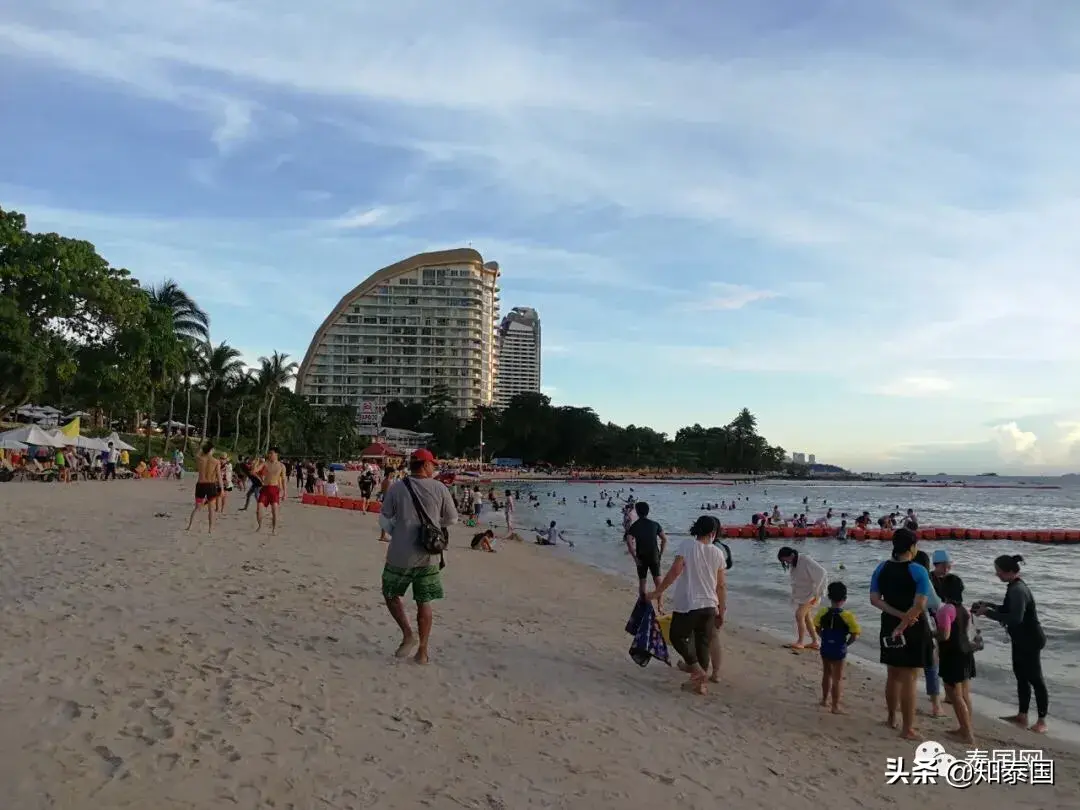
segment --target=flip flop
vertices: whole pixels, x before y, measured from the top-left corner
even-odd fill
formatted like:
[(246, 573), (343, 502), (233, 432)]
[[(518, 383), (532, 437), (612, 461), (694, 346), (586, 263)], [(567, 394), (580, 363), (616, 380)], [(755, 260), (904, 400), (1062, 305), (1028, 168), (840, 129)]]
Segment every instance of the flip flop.
[(791, 643), (789, 644), (784, 644), (783, 647), (790, 650), (794, 652), (800, 652), (806, 649), (806, 645), (795, 643)]

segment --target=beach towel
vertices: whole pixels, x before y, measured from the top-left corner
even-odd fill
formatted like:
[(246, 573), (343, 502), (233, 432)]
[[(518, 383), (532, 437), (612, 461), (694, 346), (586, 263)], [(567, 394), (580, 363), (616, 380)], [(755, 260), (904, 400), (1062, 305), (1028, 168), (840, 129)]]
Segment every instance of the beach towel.
[(668, 651), (655, 611), (651, 603), (643, 599), (639, 599), (635, 606), (625, 629), (633, 638), (628, 654), (639, 666), (645, 667), (653, 657), (671, 666)]

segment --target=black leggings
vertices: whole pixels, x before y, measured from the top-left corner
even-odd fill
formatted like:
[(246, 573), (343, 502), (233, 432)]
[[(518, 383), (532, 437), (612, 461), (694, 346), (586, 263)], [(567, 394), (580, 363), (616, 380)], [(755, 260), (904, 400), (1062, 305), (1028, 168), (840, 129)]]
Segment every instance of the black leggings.
[(710, 647), (715, 627), (716, 608), (704, 608), (685, 613), (673, 612), (669, 633), (673, 646), (689, 667), (699, 665), (704, 669), (708, 668), (710, 660)]
[(1014, 641), (1012, 645), (1012, 665), (1017, 684), (1017, 689), (1020, 714), (1028, 715), (1032, 693), (1034, 693), (1039, 719), (1044, 719), (1048, 713), (1048, 693), (1041, 667), (1041, 650), (1037, 645), (1018, 644)]

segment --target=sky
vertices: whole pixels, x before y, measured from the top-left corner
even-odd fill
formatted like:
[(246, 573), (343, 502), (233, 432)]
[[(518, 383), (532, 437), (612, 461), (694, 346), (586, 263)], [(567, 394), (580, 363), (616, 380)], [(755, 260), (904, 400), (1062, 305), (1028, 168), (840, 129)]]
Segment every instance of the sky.
[(672, 0), (396, 0), (324, 0), (308, 9), (286, 0), (41, 0), (0, 6), (5, 161), (0, 162), (0, 206), (27, 213), (30, 228), (89, 239), (107, 259), (148, 283), (174, 278), (209, 311), (214, 342), (229, 341), (251, 361), (277, 349), (301, 360), (315, 329), (343, 294), (380, 267), (422, 251), (470, 245), (502, 266), (502, 306), (533, 306), (543, 319), (543, 387), (556, 404), (592, 406), (603, 419), (673, 432), (687, 423), (722, 424), (749, 406), (770, 442), (857, 470), (1036, 474), (1080, 471), (1080, 207), (1080, 5), (1066, 0), (986, 0), (976, 5), (948, 0), (776, 0), (691, 3)]

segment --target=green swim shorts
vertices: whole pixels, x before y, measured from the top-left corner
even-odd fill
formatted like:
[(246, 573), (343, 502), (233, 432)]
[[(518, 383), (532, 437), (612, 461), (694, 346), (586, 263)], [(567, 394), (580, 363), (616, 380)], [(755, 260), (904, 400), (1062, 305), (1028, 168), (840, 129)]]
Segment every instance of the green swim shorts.
[(414, 601), (419, 605), (443, 598), (444, 595), (438, 566), (432, 566), (412, 568), (400, 568), (385, 564), (382, 575), (382, 590), (384, 598), (389, 599), (405, 596), (410, 586), (412, 587)]

